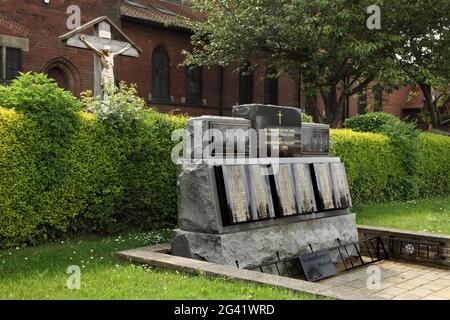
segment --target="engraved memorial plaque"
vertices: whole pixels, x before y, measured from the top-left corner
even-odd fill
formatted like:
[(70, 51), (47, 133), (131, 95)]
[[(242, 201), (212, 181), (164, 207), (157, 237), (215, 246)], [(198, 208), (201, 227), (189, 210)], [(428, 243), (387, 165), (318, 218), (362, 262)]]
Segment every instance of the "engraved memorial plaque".
[(335, 207), (341, 209), (347, 208), (353, 205), (352, 204), (348, 182), (346, 171), (344, 163), (330, 163), (332, 181), (333, 185)]
[[(248, 104), (244, 105), (234, 106), (232, 112), (233, 116), (247, 119), (251, 121), (253, 129), (258, 130), (262, 130), (263, 135), (259, 136), (260, 140), (258, 144), (259, 150), (258, 157), (275, 156), (274, 149), (277, 152), (279, 157), (294, 157), (301, 156), (302, 141), (301, 140), (301, 112), (298, 108), (269, 105)], [(263, 144), (266, 150), (260, 150)], [(260, 141), (262, 137), (264, 137), (264, 141)]]
[(308, 123), (302, 123), (301, 140), (302, 138), (302, 155), (329, 155), (329, 135), (330, 127), (324, 124)]
[(275, 217), (274, 207), (273, 205), (270, 185), (269, 178), (267, 172), (267, 168), (263, 166), (259, 165), (251, 165), (247, 167), (248, 169), (249, 186), (251, 203), (252, 220), (261, 220), (273, 218)]
[(246, 222), (251, 220), (250, 203), (245, 166), (233, 165), (222, 167), (227, 206), (229, 215), (229, 222), (232, 224)]
[(304, 274), (306, 280), (313, 282), (333, 276), (337, 274), (335, 266), (331, 258), (330, 250), (321, 250), (310, 253), (305, 254), (300, 257), (299, 258)]
[(251, 122), (246, 119), (231, 117), (207, 116), (203, 116), (195, 118), (191, 118), (187, 121), (186, 134), (184, 144), (185, 159), (198, 159), (229, 158), (240, 158), (247, 157), (249, 152), (249, 129), (251, 129)]
[(316, 183), (317, 191), (317, 195), (316, 202), (317, 200), (318, 209), (321, 211), (335, 209), (334, 204), (332, 183), (330, 171), (330, 167), (328, 163), (315, 163), (313, 165)]
[(293, 178), (294, 176), (295, 194), (296, 200), (299, 211), (304, 214), (316, 212), (317, 210), (313, 186), (310, 171), (309, 164), (299, 163), (301, 164), (292, 164)]
[(295, 194), (294, 187), (292, 179), (292, 172), (290, 164), (279, 165), (279, 170), (274, 176), (275, 179), (276, 191), (278, 198), (280, 212), (282, 216), (289, 216), (299, 214), (296, 207)]

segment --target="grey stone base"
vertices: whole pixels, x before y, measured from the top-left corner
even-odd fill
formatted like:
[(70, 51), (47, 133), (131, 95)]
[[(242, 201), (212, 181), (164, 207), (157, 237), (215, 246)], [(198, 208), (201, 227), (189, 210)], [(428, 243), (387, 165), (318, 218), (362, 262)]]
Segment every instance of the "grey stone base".
[[(171, 244), (172, 254), (183, 257), (196, 259), (226, 265), (236, 265), (236, 260), (241, 268), (252, 268), (265, 263), (275, 262), (277, 258), (276, 251), (282, 259), (300, 255), (310, 251), (309, 244), (316, 250), (330, 248), (337, 245), (336, 239), (339, 238), (343, 244), (357, 241), (358, 237), (354, 213), (326, 218), (304, 221), (258, 229), (226, 234), (213, 234), (201, 233), (179, 230), (175, 230), (173, 239)], [(335, 261), (339, 258), (337, 253), (332, 257)]]

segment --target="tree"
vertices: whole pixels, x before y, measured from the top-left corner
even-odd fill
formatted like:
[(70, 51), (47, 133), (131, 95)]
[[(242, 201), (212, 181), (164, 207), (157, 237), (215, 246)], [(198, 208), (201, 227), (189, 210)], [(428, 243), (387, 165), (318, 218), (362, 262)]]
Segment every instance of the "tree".
[[(405, 66), (399, 58), (410, 50), (411, 39), (421, 39), (430, 32), (428, 26), (437, 26), (441, 29), (448, 26), (446, 14), (447, 10), (443, 10), (448, 0), (389, 1), (384, 0), (201, 0), (196, 0), (193, 7), (208, 18), (201, 21), (191, 21), (193, 50), (186, 57), (186, 64), (209, 65), (219, 64), (223, 66), (233, 62), (260, 61), (273, 66), (280, 72), (287, 72), (294, 78), (301, 77), (310, 108), (316, 121), (325, 121), (334, 127), (339, 124), (347, 98), (365, 91), (373, 80), (383, 81), (384, 88), (391, 88), (412, 80), (411, 72), (405, 72)], [(325, 104), (325, 119), (317, 109), (317, 92), (319, 92)], [(438, 73), (429, 71), (427, 76), (428, 82)], [(448, 46), (442, 45), (442, 51), (447, 50)], [(420, 72), (428, 69), (421, 67)], [(369, 28), (372, 24), (376, 28)]]
[(411, 5), (411, 10), (426, 12), (421, 18), (419, 23), (412, 21), (411, 22), (415, 29), (405, 29), (402, 35), (405, 37), (405, 46), (398, 52), (397, 57), (400, 63), (401, 69), (405, 75), (404, 82), (419, 86), (424, 96), (426, 109), (430, 117), (431, 121), (432, 127), (438, 129), (443, 123), (442, 115), (440, 113), (440, 109), (447, 106), (450, 102), (450, 90), (449, 86), (450, 80), (450, 19), (446, 13), (450, 8), (450, 3), (446, 0), (429, 0), (428, 4), (423, 2), (421, 7)]
[[(300, 75), (309, 101), (314, 102), (315, 93), (319, 92), (325, 103), (325, 120), (315, 105), (312, 109), (316, 120), (325, 121), (334, 127), (339, 124), (347, 98), (364, 90), (382, 72), (392, 74), (392, 69), (396, 66), (395, 49), (402, 46), (402, 37), (398, 34), (404, 20), (398, 19), (400, 3), (407, 2), (402, 0), (393, 4), (380, 0), (276, 0), (204, 0), (195, 2), (194, 8), (208, 17), (202, 21), (191, 21), (193, 50), (187, 54), (186, 63), (202, 65), (227, 65), (233, 62), (255, 61), (262, 60), (267, 64), (272, 65), (280, 72), (288, 72), (294, 79)], [(382, 6), (390, 6), (382, 16), (383, 23), (381, 30), (369, 30), (366, 23), (369, 16), (367, 8), (375, 4)]]

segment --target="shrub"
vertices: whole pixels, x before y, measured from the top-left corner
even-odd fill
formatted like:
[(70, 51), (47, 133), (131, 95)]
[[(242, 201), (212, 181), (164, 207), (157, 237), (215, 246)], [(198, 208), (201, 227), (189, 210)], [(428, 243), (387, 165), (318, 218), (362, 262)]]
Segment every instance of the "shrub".
[(421, 196), (428, 197), (438, 196), (439, 195), (446, 196), (450, 195), (450, 138), (445, 136), (431, 133), (421, 133), (419, 136), (419, 162), (418, 166), (419, 182), (419, 191)]
[(41, 183), (44, 174), (53, 170), (54, 163), (44, 161), (38, 156), (53, 146), (40, 126), (26, 115), (15, 111), (0, 108), (0, 195), (0, 246), (18, 245), (22, 243), (37, 243), (75, 232), (87, 232), (103, 230), (107, 225), (115, 220), (115, 207), (122, 198), (122, 186), (120, 166), (122, 159), (121, 143), (115, 136), (107, 132), (106, 128), (94, 117), (86, 114), (77, 114), (80, 125), (70, 141), (65, 147), (65, 153), (57, 160), (65, 165), (64, 177), (52, 183), (51, 189)]
[(11, 85), (0, 89), (0, 106), (7, 108), (13, 109), (24, 114), (39, 127), (40, 132), (43, 136), (41, 140), (36, 141), (37, 159), (37, 165), (40, 166), (39, 171), (39, 181), (45, 190), (50, 190), (62, 180), (64, 179), (67, 171), (67, 163), (61, 160), (66, 150), (66, 146), (70, 143), (72, 136), (77, 130), (79, 117), (77, 115), (81, 108), (80, 104), (76, 98), (70, 93), (58, 87), (55, 81), (48, 78), (45, 74), (26, 73), (21, 75), (13, 81)]
[(101, 121), (105, 123), (108, 127), (114, 130), (133, 130), (146, 104), (144, 100), (137, 95), (137, 91), (135, 86), (128, 86), (122, 81), (118, 87), (113, 87), (110, 94), (103, 98), (99, 96), (93, 96), (91, 91), (82, 92), (81, 98), (82, 104), (86, 110), (97, 115)]
[(397, 186), (404, 199), (412, 199), (418, 196), (418, 160), (419, 156), (418, 143), (418, 132), (414, 123), (406, 123), (401, 121), (393, 115), (381, 112), (376, 112), (350, 118), (345, 121), (345, 127), (356, 131), (365, 132), (382, 133), (390, 137), (390, 142), (392, 146), (392, 150), (402, 159), (402, 163), (405, 173), (402, 178), (403, 182)]
[(133, 225), (151, 228), (166, 226), (174, 226), (177, 222), (177, 171), (176, 166), (171, 159), (171, 151), (177, 142), (170, 141), (173, 130), (186, 127), (186, 117), (158, 113), (153, 108), (145, 111), (134, 135), (130, 137), (127, 145), (126, 158), (123, 167), (123, 180), (126, 187), (124, 193), (123, 200), (119, 207), (120, 217), (119, 221), (125, 225)]
[(313, 121), (313, 117), (307, 114), (303, 113), (301, 115), (302, 122), (311, 123), (315, 122)]
[(399, 122), (400, 120), (394, 116), (390, 114), (382, 112), (374, 112), (370, 113), (356, 116), (346, 119), (344, 126), (345, 128), (360, 132), (367, 132), (378, 133), (383, 132), (383, 127), (386, 125), (392, 125)]
[[(159, 113), (153, 110), (139, 110), (136, 117), (128, 118), (135, 128), (125, 128), (120, 122), (114, 122), (117, 126), (91, 113), (79, 112), (79, 106), (74, 97), (58, 88), (47, 77), (22, 75), (11, 87), (0, 89), (0, 102), (9, 109), (0, 107), (0, 247), (18, 245), (24, 243), (36, 243), (75, 234), (97, 232), (105, 232), (138, 227), (152, 228), (175, 224), (177, 214), (176, 189), (176, 167), (170, 159), (172, 146), (171, 136), (172, 130), (185, 125), (185, 118)], [(46, 107), (27, 102), (23, 106), (18, 102), (27, 94), (36, 95), (40, 85), (48, 99), (36, 97)], [(70, 133), (58, 139), (54, 131), (64, 126), (68, 127)], [(53, 126), (48, 127), (44, 114), (52, 119), (51, 111), (53, 107), (59, 115), (52, 120)], [(130, 97), (122, 104), (135, 105), (138, 98)], [(29, 81), (29, 89), (22, 84)], [(53, 105), (59, 102), (65, 107)], [(128, 94), (124, 93), (119, 97), (123, 98)]]
[(389, 139), (387, 136), (380, 134), (356, 132), (346, 129), (339, 130), (331, 130), (331, 141), (332, 155), (340, 157), (346, 166), (352, 196), (355, 203), (379, 201), (387, 201), (402, 198), (401, 190), (399, 190), (404, 174), (404, 170), (399, 157), (394, 151)]
[(390, 142), (393, 152), (401, 159), (401, 163), (403, 167), (404, 174), (401, 182), (397, 187), (403, 196), (403, 199), (413, 199), (417, 197), (419, 192), (418, 174), (419, 156), (419, 151), (418, 131), (414, 123), (407, 123), (400, 121), (390, 124), (385, 124), (381, 127), (381, 131), (390, 138)]

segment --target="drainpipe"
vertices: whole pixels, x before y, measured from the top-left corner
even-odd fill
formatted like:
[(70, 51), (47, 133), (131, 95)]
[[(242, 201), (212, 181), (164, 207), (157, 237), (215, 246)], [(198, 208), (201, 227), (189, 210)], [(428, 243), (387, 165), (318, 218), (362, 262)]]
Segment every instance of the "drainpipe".
[(219, 74), (220, 92), (219, 111), (219, 115), (222, 116), (223, 116), (224, 112), (224, 68), (223, 66), (219, 66)]

